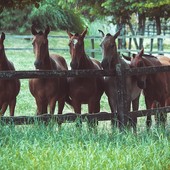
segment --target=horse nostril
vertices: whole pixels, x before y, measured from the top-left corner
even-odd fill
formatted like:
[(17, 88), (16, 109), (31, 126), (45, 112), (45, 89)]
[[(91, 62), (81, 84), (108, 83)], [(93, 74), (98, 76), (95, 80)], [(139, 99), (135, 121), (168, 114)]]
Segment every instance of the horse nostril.
[(34, 63), (36, 69), (40, 69), (42, 64), (42, 62), (36, 60)]

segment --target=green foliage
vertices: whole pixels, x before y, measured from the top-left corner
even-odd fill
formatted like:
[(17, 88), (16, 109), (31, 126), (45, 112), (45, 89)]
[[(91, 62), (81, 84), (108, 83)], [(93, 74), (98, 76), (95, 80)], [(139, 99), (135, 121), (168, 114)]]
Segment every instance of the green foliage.
[(56, 4), (55, 0), (49, 1), (44, 0), (38, 9), (33, 6), (26, 6), (24, 10), (14, 9), (7, 9), (0, 13), (0, 20), (1, 30), (10, 31), (15, 31), (19, 33), (23, 33), (30, 30), (31, 25), (34, 24), (37, 28), (42, 29), (44, 29), (48, 24), (53, 30), (60, 29), (64, 30), (68, 29), (75, 32), (79, 32), (83, 30), (83, 22), (79, 15), (75, 14), (72, 10), (63, 10)]
[(26, 28), (27, 30), (29, 26), (30, 28), (30, 23), (28, 22), (24, 22), (29, 20), (28, 12), (29, 13), (31, 12), (31, 8), (29, 7), (27, 8), (25, 8), (24, 12), (23, 10), (19, 10), (19, 9), (14, 10), (8, 9), (10, 10), (5, 9), (1, 14), (0, 12), (0, 29), (5, 31), (8, 32), (14, 30), (14, 31), (22, 33), (26, 31)]
[(38, 8), (39, 6), (39, 4), (41, 0), (0, 0), (0, 13), (5, 9), (11, 9), (9, 8), (16, 9), (23, 9), (27, 6), (29, 5), (33, 5), (33, 3), (35, 7)]
[(56, 5), (55, 1), (51, 0), (53, 1), (44, 1), (39, 8), (40, 9), (36, 9), (34, 8), (33, 12), (31, 14), (31, 19), (33, 24), (37, 27), (41, 29), (47, 26), (48, 24), (51, 28), (55, 29), (59, 29), (66, 30), (68, 29), (71, 30), (75, 32), (79, 32), (79, 31), (83, 30), (83, 22), (81, 18), (72, 11), (74, 10), (65, 10), (61, 9), (58, 5)]

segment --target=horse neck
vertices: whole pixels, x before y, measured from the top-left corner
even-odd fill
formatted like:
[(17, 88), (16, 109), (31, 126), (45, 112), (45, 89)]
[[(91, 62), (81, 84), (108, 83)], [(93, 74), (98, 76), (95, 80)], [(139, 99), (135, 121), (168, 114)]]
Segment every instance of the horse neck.
[(0, 61), (1, 59), (0, 64), (0, 70), (9, 70), (10, 69), (8, 64), (9, 62), (6, 56), (5, 51), (6, 50), (3, 50), (0, 57), (1, 58)]
[(80, 68), (83, 69), (92, 69), (93, 67), (93, 63), (89, 57), (84, 53), (81, 55)]
[(121, 60), (118, 53), (117, 54), (117, 50), (116, 52), (112, 54), (112, 57), (110, 62), (111, 64), (110, 68), (115, 68), (116, 65), (121, 63)]
[(49, 70), (53, 69), (54, 62), (50, 56), (48, 46), (44, 54), (45, 55), (44, 59), (44, 63), (45, 63), (43, 67), (44, 70)]

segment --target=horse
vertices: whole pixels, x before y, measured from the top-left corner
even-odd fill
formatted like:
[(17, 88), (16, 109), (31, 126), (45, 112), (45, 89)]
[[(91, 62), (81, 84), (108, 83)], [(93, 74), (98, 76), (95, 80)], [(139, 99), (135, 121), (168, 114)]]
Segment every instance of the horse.
[[(168, 72), (164, 72), (160, 73), (157, 73), (153, 74), (141, 75), (137, 77), (141, 80), (141, 84), (143, 85), (143, 93), (145, 98), (146, 108), (148, 109), (155, 108), (159, 106), (161, 107), (168, 106), (170, 103), (169, 101), (170, 97), (170, 73)], [(131, 58), (131, 64), (130, 62), (131, 67), (137, 68), (138, 67), (144, 67), (155, 66), (153, 67), (167, 65), (167, 57), (166, 60), (163, 65), (163, 61), (160, 61), (157, 57), (149, 55), (144, 55), (144, 49), (140, 49), (142, 50), (137, 54), (132, 56), (134, 57)], [(166, 114), (161, 113), (160, 116), (160, 120), (163, 126), (165, 127), (166, 118)], [(150, 128), (152, 122), (151, 117), (152, 116), (147, 116), (146, 124), (148, 129)], [(156, 123), (159, 123), (157, 120)]]
[[(16, 103), (16, 98), (19, 93), (20, 89), (20, 81), (18, 79), (14, 79), (2, 80), (1, 78), (0, 83), (0, 116), (2, 116), (4, 115), (6, 111), (8, 106), (9, 106), (10, 112), (10, 116), (14, 116), (15, 109)], [(0, 39), (0, 71), (7, 71), (11, 70), (14, 71), (15, 69), (13, 63), (8, 60), (6, 55), (5, 52), (4, 43), (5, 37), (5, 33), (2, 32)]]
[[(103, 77), (70, 77), (68, 81), (69, 85), (69, 89), (68, 93), (70, 98), (71, 98), (73, 108), (75, 113), (80, 114), (81, 114), (81, 105), (83, 104), (87, 104), (88, 106), (88, 112), (91, 114), (100, 112), (100, 101), (101, 97), (104, 92), (104, 82)], [(81, 34), (75, 33), (77, 34), (72, 34), (71, 32), (67, 31), (67, 32), (69, 39), (69, 47), (71, 58), (71, 60), (70, 65), (72, 70), (88, 70), (86, 69), (95, 70), (93, 69), (101, 70), (102, 68), (100, 62), (96, 60), (91, 58), (85, 53), (84, 44), (84, 39), (86, 35), (87, 31), (87, 27)]]
[[(100, 45), (102, 49), (102, 53), (103, 59), (101, 63), (103, 69), (108, 70), (115, 70), (117, 64), (121, 64), (122, 66), (123, 67), (129, 69), (130, 65), (127, 63), (118, 55), (117, 48), (115, 40), (120, 34), (121, 29), (118, 31), (113, 35), (109, 33), (105, 35), (103, 31), (99, 30), (102, 34), (103, 39)], [(131, 102), (132, 104), (133, 110), (138, 110), (139, 104), (139, 98), (141, 93), (141, 89), (138, 87), (138, 83), (136, 77), (134, 76), (127, 76), (125, 81), (126, 85), (127, 99), (127, 110), (130, 111), (131, 106)], [(114, 115), (116, 119), (120, 120), (120, 116), (117, 112), (117, 107), (118, 103), (117, 98), (118, 97), (117, 92), (118, 94), (117, 80), (115, 76), (111, 77), (105, 77), (105, 92), (108, 98), (108, 100), (111, 111)], [(129, 119), (129, 123), (133, 126), (134, 130), (136, 131), (137, 118), (138, 117), (134, 116), (133, 117)], [(120, 127), (122, 126), (121, 123), (116, 121), (118, 125)], [(127, 124), (128, 122), (127, 118), (125, 118), (125, 124)], [(112, 121), (113, 124), (115, 121)]]
[[(58, 114), (62, 114), (62, 113), (65, 103), (67, 97), (68, 87), (67, 78), (63, 77), (65, 78), (55, 77), (57, 78), (38, 78), (30, 79), (29, 82), (29, 88), (31, 93), (35, 99), (37, 107), (37, 115), (46, 114), (48, 113), (48, 105), (49, 107), (49, 112), (52, 116), (54, 113), (57, 100), (58, 102)], [(50, 27), (48, 25), (43, 33), (43, 31), (41, 31), (37, 32), (33, 25), (32, 25), (31, 30), (31, 31), (34, 37), (33, 38), (33, 49), (35, 56), (36, 59), (34, 63), (36, 70), (68, 70), (67, 64), (65, 60), (62, 56), (53, 54), (54, 55), (49, 55), (48, 39), (48, 35), (50, 31)]]

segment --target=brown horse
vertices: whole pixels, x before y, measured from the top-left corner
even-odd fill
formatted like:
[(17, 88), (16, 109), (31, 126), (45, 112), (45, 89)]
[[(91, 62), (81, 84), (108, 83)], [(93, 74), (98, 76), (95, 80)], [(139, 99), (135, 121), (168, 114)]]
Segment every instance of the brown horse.
[[(146, 108), (149, 109), (153, 108), (156, 106), (155, 103), (158, 103), (160, 107), (163, 107), (169, 105), (170, 91), (170, 73), (166, 72), (165, 73), (163, 72), (164, 73), (159, 73), (143, 75), (139, 77), (141, 80), (143, 87), (143, 93), (145, 97)], [(134, 67), (138, 67), (161, 66), (163, 65), (158, 58), (154, 57), (155, 56), (144, 55), (144, 49), (142, 49), (139, 54), (133, 55), (133, 57), (131, 60), (131, 66)], [(160, 121), (162, 122), (163, 126), (165, 126), (166, 118), (166, 114), (161, 114), (160, 117)], [(146, 124), (149, 129), (151, 125), (151, 116), (147, 116), (147, 119)]]
[[(103, 69), (113, 70), (116, 69), (116, 65), (119, 64), (120, 64), (125, 68), (130, 68), (129, 64), (124, 61), (124, 60), (120, 58), (117, 52), (117, 48), (115, 40), (119, 36), (120, 32), (120, 29), (115, 35), (107, 34), (106, 35), (102, 32), (104, 31), (99, 30), (102, 34), (103, 35), (103, 39), (100, 46), (101, 46), (102, 50), (103, 59), (101, 64), (102, 64)], [(130, 112), (131, 102), (132, 102), (133, 111), (134, 110), (138, 110), (139, 102), (139, 98), (141, 91), (137, 84), (137, 80), (136, 78), (132, 76), (133, 77), (128, 76), (125, 81), (126, 81), (127, 99), (128, 112), (129, 110)], [(116, 116), (118, 119), (119, 121), (119, 114), (117, 114), (117, 105), (118, 105), (117, 100), (117, 96), (118, 90), (117, 85), (117, 81), (116, 77), (105, 77), (105, 92), (108, 98), (108, 100), (111, 110), (112, 113), (116, 113), (117, 115)], [(133, 117), (131, 121), (130, 119), (130, 125), (131, 123), (134, 127), (134, 130), (136, 130), (137, 117)], [(118, 125), (120, 126), (121, 124), (119, 123)]]
[[(14, 116), (14, 114), (16, 103), (16, 97), (18, 94), (20, 90), (20, 81), (17, 79), (12, 79), (8, 80), (0, 80), (0, 111), (0, 115), (3, 116), (9, 104), (10, 114), (10, 116)], [(6, 56), (3, 41), (4, 43), (5, 38), (5, 34), (2, 32), (0, 40), (0, 71), (4, 71), (15, 70), (13, 63), (8, 60)]]
[[(65, 78), (34, 78), (36, 79), (31, 79), (29, 82), (29, 86), (31, 94), (33, 95), (36, 101), (37, 107), (37, 114), (44, 114), (48, 113), (47, 110), (48, 105), (50, 109), (50, 114), (54, 114), (55, 109), (56, 101), (58, 101), (58, 114), (62, 114), (67, 94), (68, 88), (67, 79)], [(64, 58), (58, 55), (49, 55), (48, 42), (48, 41), (47, 37), (50, 31), (50, 29), (48, 26), (45, 30), (45, 32), (40, 31), (38, 33), (32, 25), (31, 31), (34, 36), (33, 41), (33, 46), (34, 52), (36, 59), (34, 63), (36, 69), (41, 70), (68, 70), (66, 62)]]
[[(70, 79), (69, 77), (69, 95), (72, 101), (72, 105), (74, 109), (75, 113), (77, 113), (81, 114), (81, 105), (84, 104), (88, 104), (88, 112), (91, 113), (96, 113), (100, 112), (100, 100), (102, 95), (104, 91), (103, 82), (103, 78), (101, 77), (95, 77), (97, 78), (92, 77), (88, 77), (84, 78), (84, 77), (79, 78), (75, 77), (71, 77)], [(87, 32), (87, 27), (81, 34), (77, 34), (77, 33), (74, 35), (68, 31), (67, 32), (70, 39), (69, 44), (70, 51), (71, 57), (71, 61), (70, 65), (72, 70), (93, 69), (102, 69), (100, 64), (97, 60), (91, 59), (86, 55), (84, 48), (84, 39)]]

